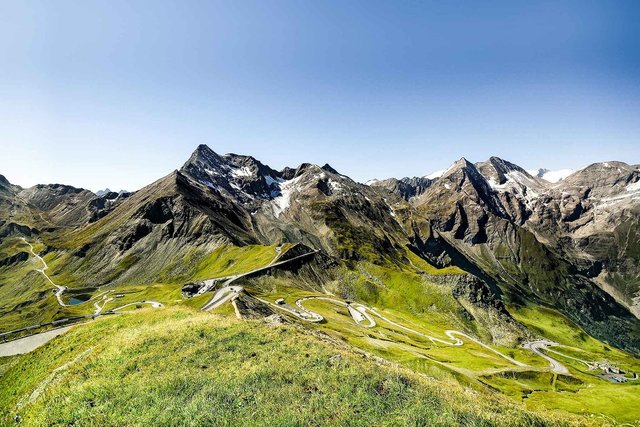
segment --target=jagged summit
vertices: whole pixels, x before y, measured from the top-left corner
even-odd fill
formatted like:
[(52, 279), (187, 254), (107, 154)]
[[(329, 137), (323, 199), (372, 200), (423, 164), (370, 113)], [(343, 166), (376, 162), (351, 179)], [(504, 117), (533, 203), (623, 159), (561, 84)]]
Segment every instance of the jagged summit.
[(529, 179), (534, 179), (526, 170), (515, 164), (498, 157), (492, 156), (487, 161), (476, 163), (476, 167), (480, 170), (483, 175), (488, 178), (492, 178), (499, 184), (504, 184), (509, 178), (509, 174), (513, 172), (517, 172)]
[(325, 163), (321, 168), (326, 171), (336, 174), (338, 174), (340, 173), (327, 163)]
[(398, 195), (406, 200), (408, 200), (421, 194), (431, 186), (435, 180), (424, 177), (405, 177), (400, 179), (390, 178), (383, 180), (377, 180), (368, 182), (367, 185), (374, 187), (383, 188)]
[[(97, 196), (89, 191), (58, 185), (39, 185), (25, 190), (15, 186), (1, 192), (0, 209), (9, 222), (0, 226), (0, 232), (15, 233), (13, 224), (28, 224), (52, 234), (71, 229), (83, 248), (74, 262), (80, 268), (90, 270), (93, 281), (123, 273), (122, 281), (149, 268), (141, 263), (124, 270), (114, 270), (118, 262), (131, 256), (164, 266), (168, 254), (186, 254), (196, 247), (204, 254), (223, 243), (236, 245), (298, 243), (319, 249), (334, 259), (403, 263), (402, 248), (408, 248), (442, 266), (458, 262), (500, 285), (507, 295), (537, 299), (564, 311), (567, 306), (557, 305), (558, 295), (576, 302), (567, 313), (575, 314), (578, 306), (617, 314), (619, 306), (600, 306), (587, 298), (595, 294), (604, 302), (605, 289), (618, 286), (620, 276), (630, 285), (614, 289), (624, 305), (640, 314), (639, 288), (633, 282), (639, 273), (634, 250), (638, 245), (638, 210), (640, 206), (640, 169), (620, 162), (606, 162), (588, 167), (555, 184), (535, 176), (515, 164), (495, 156), (475, 164), (462, 156), (437, 178), (392, 178), (362, 185), (337, 172), (332, 166), (307, 163), (277, 171), (251, 156), (232, 153), (220, 155), (205, 144), (198, 146), (180, 169), (126, 197)], [(583, 314), (573, 319), (597, 332), (596, 314)], [(591, 281), (577, 297), (571, 281), (597, 280), (605, 284), (601, 290)], [(7, 179), (0, 179), (0, 189), (9, 185)]]
[(474, 164), (469, 161), (464, 157), (461, 157), (461, 158), (453, 163), (447, 170), (443, 175), (444, 176), (461, 169), (470, 168), (474, 168)]
[(280, 192), (277, 183), (281, 178), (280, 173), (263, 164), (251, 156), (240, 155), (231, 153), (220, 156), (206, 145), (200, 144), (180, 170), (184, 174), (199, 182), (242, 202), (247, 203), (257, 199), (269, 199), (274, 197)]
[(321, 167), (310, 163), (303, 163), (296, 168), (285, 167), (282, 171), (277, 171), (268, 166), (251, 156), (230, 153), (223, 155), (218, 154), (205, 144), (200, 144), (180, 170), (180, 171), (191, 178), (244, 204), (256, 204), (260, 200), (271, 200), (282, 195), (282, 183), (297, 178), (306, 173), (319, 173), (326, 172), (337, 175), (341, 175), (333, 168), (328, 163)]

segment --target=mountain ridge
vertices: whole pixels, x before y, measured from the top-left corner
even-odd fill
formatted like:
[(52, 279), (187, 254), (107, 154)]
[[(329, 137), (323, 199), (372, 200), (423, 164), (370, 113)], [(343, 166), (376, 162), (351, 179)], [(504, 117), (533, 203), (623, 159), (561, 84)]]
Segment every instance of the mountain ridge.
[[(406, 265), (408, 249), (430, 262), (444, 267), (455, 266), (481, 278), (496, 300), (517, 301), (524, 299), (555, 306), (601, 339), (611, 339), (624, 347), (640, 352), (640, 340), (631, 332), (638, 313), (640, 284), (636, 280), (638, 270), (633, 261), (638, 234), (630, 233), (623, 245), (620, 241), (621, 228), (639, 230), (633, 215), (640, 207), (640, 169), (621, 162), (595, 163), (557, 183), (549, 183), (510, 162), (494, 156), (483, 162), (473, 163), (462, 157), (437, 178), (391, 179), (363, 185), (329, 167), (307, 164), (276, 171), (253, 157), (230, 153), (221, 156), (204, 144), (198, 147), (180, 169), (129, 195), (101, 196), (69, 186), (39, 185), (16, 192), (11, 202), (0, 205), (10, 218), (0, 226), (0, 232), (15, 235), (17, 223), (48, 239), (53, 250), (67, 248), (64, 264), (75, 269), (78, 281), (92, 276), (100, 286), (158, 274), (163, 256), (178, 260), (181, 254), (194, 252), (201, 254), (223, 244), (239, 246), (299, 243), (322, 251), (328, 257), (347, 266), (365, 259), (383, 265)], [(612, 336), (607, 331), (611, 322), (630, 335)], [(585, 312), (574, 312), (576, 304), (585, 306)], [(148, 259), (147, 265), (135, 260)]]

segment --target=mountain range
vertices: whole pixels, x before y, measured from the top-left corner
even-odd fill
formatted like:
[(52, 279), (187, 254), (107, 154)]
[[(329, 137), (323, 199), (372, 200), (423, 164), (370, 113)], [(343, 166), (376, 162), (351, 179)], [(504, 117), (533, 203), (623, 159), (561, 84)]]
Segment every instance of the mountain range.
[[(368, 405), (389, 405), (388, 388), (419, 391), (418, 400), (434, 390), (455, 399), (443, 406), (454, 415), (443, 424), (458, 424), (470, 417), (483, 425), (598, 425), (584, 414), (603, 414), (622, 423), (640, 420), (637, 390), (640, 366), (640, 166), (611, 161), (593, 164), (574, 172), (529, 171), (496, 156), (475, 164), (462, 158), (443, 171), (425, 176), (357, 182), (328, 165), (303, 164), (276, 170), (248, 155), (220, 154), (201, 144), (180, 168), (135, 192), (90, 191), (61, 184), (43, 184), (24, 189), (0, 175), (0, 339), (39, 339), (66, 324), (85, 324), (27, 355), (4, 357), (19, 340), (0, 343), (0, 414), (3, 423), (24, 412), (36, 426), (68, 421), (86, 399), (95, 420), (102, 411), (126, 419), (163, 410), (143, 399), (187, 398), (222, 380), (218, 389), (257, 396), (285, 394), (293, 409), (312, 396), (334, 399), (334, 392), (317, 393), (316, 379), (325, 377), (327, 388), (348, 387), (340, 402), (350, 420), (360, 411), (352, 398), (355, 389), (367, 396)], [(361, 390), (367, 380), (345, 372), (344, 357), (356, 371), (374, 365), (367, 378), (384, 374), (387, 378)], [(38, 410), (71, 391), (77, 393), (62, 406), (69, 414)], [(468, 405), (468, 393), (477, 393), (484, 406)], [(186, 372), (190, 379), (187, 393), (175, 372)], [(76, 380), (57, 380), (70, 365)], [(224, 379), (228, 373), (249, 375), (241, 381)], [(114, 404), (121, 392), (134, 405)], [(237, 400), (216, 393), (218, 405)], [(33, 398), (43, 387), (49, 390), (44, 399)], [(200, 398), (207, 406), (213, 396), (207, 391)], [(316, 420), (320, 412), (311, 410), (308, 419)], [(440, 424), (437, 410), (428, 419)], [(142, 383), (154, 388), (139, 394)], [(267, 411), (270, 406), (262, 403), (255, 410)], [(272, 349), (262, 362), (266, 345)], [(340, 367), (340, 378), (331, 376)]]
[[(277, 171), (250, 156), (232, 154), (220, 155), (201, 144), (181, 168), (134, 193), (110, 192), (101, 195), (64, 185), (39, 185), (24, 189), (0, 177), (0, 236), (22, 235), (43, 240), (49, 252), (58, 253), (58, 265), (73, 286), (98, 288), (107, 285), (134, 281), (148, 283), (165, 279), (189, 281), (195, 263), (180, 263), (187, 257), (194, 260), (219, 247), (297, 243), (320, 251), (303, 276), (304, 286), (322, 290), (324, 281), (336, 281), (361, 259), (380, 265), (408, 265), (413, 255), (439, 268), (458, 267), (475, 279), (458, 298), (477, 302), (482, 310), (499, 312), (500, 316), (477, 314), (495, 343), (512, 344), (527, 337), (527, 330), (510, 317), (504, 306), (534, 304), (556, 308), (595, 337), (640, 355), (639, 321), (640, 311), (640, 225), (640, 166), (611, 162), (593, 164), (554, 183), (541, 178), (543, 171), (534, 176), (517, 165), (496, 157), (474, 164), (462, 158), (437, 177), (393, 178), (362, 185), (328, 166), (306, 164)], [(21, 301), (24, 308), (38, 301)]]

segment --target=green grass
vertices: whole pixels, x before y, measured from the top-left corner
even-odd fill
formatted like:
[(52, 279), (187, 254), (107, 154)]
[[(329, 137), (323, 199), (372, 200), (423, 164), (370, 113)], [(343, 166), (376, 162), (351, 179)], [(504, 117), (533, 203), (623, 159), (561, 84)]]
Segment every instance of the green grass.
[[(576, 380), (582, 384), (578, 386), (572, 385), (570, 392), (564, 392), (562, 387), (538, 388), (526, 398), (527, 407), (534, 409), (541, 407), (553, 407), (574, 413), (585, 413), (594, 414), (602, 420), (614, 419), (620, 422), (640, 422), (640, 382), (634, 380), (624, 384), (613, 384), (606, 380), (596, 377), (597, 371), (589, 371), (584, 364), (550, 352), (550, 355), (568, 367)], [(530, 307), (520, 308), (510, 307), (514, 317), (541, 335), (563, 345), (552, 349), (569, 356), (589, 361), (604, 361), (612, 363), (627, 371), (640, 372), (640, 360), (626, 353), (592, 338), (579, 327), (556, 311), (551, 309), (540, 307)], [(514, 383), (505, 382), (500, 389), (509, 394), (514, 394)]]
[(541, 426), (580, 423), (587, 420), (543, 412), (536, 414), (525, 411), (522, 406), (494, 394), (471, 391), (451, 381), (437, 381), (394, 366), (382, 365), (290, 326), (270, 326), (258, 321), (246, 321), (178, 308), (141, 310), (130, 314), (105, 318), (77, 327), (30, 354), (0, 359), (0, 417), (4, 424), (11, 424), (18, 413), (26, 426), (145, 426), (149, 425), (166, 426), (348, 425), (355, 426), (391, 425)]
[[(640, 420), (640, 383), (614, 384), (596, 376), (600, 371), (588, 371), (584, 364), (554, 355), (571, 370), (572, 377), (556, 377), (547, 370), (548, 362), (523, 348), (492, 347), (532, 367), (527, 369), (516, 367), (500, 357), (475, 344), (466, 341), (462, 348), (433, 343), (417, 335), (407, 332), (376, 318), (378, 326), (372, 329), (357, 327), (344, 307), (318, 300), (305, 301), (306, 307), (322, 315), (327, 322), (309, 325), (310, 328), (318, 329), (343, 342), (421, 373), (446, 381), (455, 381), (477, 390), (495, 389), (519, 402), (523, 401), (530, 408), (582, 414), (591, 405), (594, 409), (589, 414), (601, 414), (623, 421)], [(515, 317), (536, 330), (542, 335), (568, 345), (572, 343), (572, 347), (559, 347), (555, 349), (570, 356), (587, 360), (610, 361), (629, 371), (640, 372), (640, 361), (625, 353), (610, 347), (584, 334), (581, 329), (557, 312), (545, 309), (524, 309), (516, 311), (512, 307)], [(396, 322), (446, 340), (444, 329), (465, 329), (455, 326), (456, 316), (432, 316), (430, 311), (416, 311), (409, 305), (384, 306), (385, 299), (378, 298), (377, 310)], [(273, 286), (266, 286), (267, 279), (263, 278), (255, 291), (272, 301), (281, 296), (290, 302), (312, 293), (284, 286), (274, 278), (270, 279)], [(599, 392), (607, 393), (608, 401), (615, 401), (616, 405), (592, 405), (591, 402)], [(385, 280), (386, 292), (392, 292), (392, 281)], [(576, 400), (569, 405), (564, 403), (572, 399)]]
[[(47, 272), (55, 283), (69, 288), (62, 298), (68, 302), (69, 296), (78, 293), (94, 296), (108, 290), (113, 290), (112, 295), (124, 293), (125, 297), (116, 299), (106, 304), (103, 311), (131, 302), (143, 299), (159, 300), (165, 304), (172, 304), (183, 298), (180, 292), (181, 287), (186, 281), (228, 276), (246, 272), (268, 265), (276, 257), (275, 245), (267, 246), (256, 245), (244, 247), (221, 246), (205, 256), (194, 256), (193, 265), (186, 275), (172, 275), (173, 263), (167, 263), (156, 281), (145, 278), (133, 278), (120, 283), (98, 287), (86, 287), (95, 282), (84, 277), (81, 269), (70, 268), (70, 254), (63, 251), (52, 251), (43, 256), (49, 267)], [(0, 332), (16, 329), (72, 316), (92, 314), (96, 308), (92, 305), (96, 300), (70, 307), (60, 307), (53, 293), (53, 286), (35, 269), (43, 267), (35, 257), (31, 256), (28, 261), (0, 269)], [(1, 253), (12, 254), (24, 250), (28, 251), (28, 247), (21, 239), (13, 238), (1, 241), (0, 246)], [(118, 261), (116, 271), (125, 272), (136, 263), (136, 255), (129, 254)], [(210, 296), (185, 302), (190, 306), (203, 305)], [(34, 250), (37, 254), (44, 249), (44, 244), (33, 241)], [(282, 247), (281, 257), (294, 245), (287, 244)], [(180, 263), (186, 263), (187, 255), (178, 257)]]
[(432, 265), (412, 252), (407, 250), (406, 253), (407, 258), (410, 260), (412, 265), (421, 271), (427, 274), (432, 275), (456, 275), (465, 274), (465, 272), (459, 268), (455, 266), (451, 266), (443, 268), (438, 268)]
[[(435, 344), (421, 336), (407, 332), (376, 318), (379, 326), (371, 330), (356, 326), (345, 308), (320, 301), (308, 301), (306, 306), (324, 316), (327, 321), (307, 328), (328, 334), (334, 339), (451, 386), (455, 383), (484, 396), (491, 390), (500, 392), (540, 414), (552, 409), (552, 419), (562, 419), (565, 412), (582, 413), (590, 407), (594, 413), (624, 421), (640, 419), (640, 409), (628, 410), (624, 404), (640, 408), (640, 384), (615, 385), (597, 377), (581, 363), (556, 357), (569, 367), (576, 381), (556, 378), (544, 370), (548, 363), (532, 353), (519, 348), (493, 347), (504, 353), (531, 366), (533, 370), (522, 372), (491, 352), (473, 343), (458, 347)], [(389, 264), (379, 265), (366, 261), (354, 262), (339, 269), (339, 281), (324, 283), (324, 290), (348, 300), (355, 300), (372, 306), (394, 321), (443, 339), (445, 329), (457, 329), (489, 341), (489, 334), (481, 325), (462, 316), (462, 307), (451, 294), (450, 286), (433, 283), (429, 276), (461, 274), (456, 268), (437, 269), (410, 253), (411, 265)], [(214, 318), (217, 323), (208, 326), (207, 332), (235, 322), (218, 317), (234, 318), (234, 312), (229, 303), (214, 311), (218, 316), (201, 317), (196, 311), (210, 298), (211, 294), (185, 300), (181, 294), (181, 282), (171, 272), (176, 271), (175, 261), (167, 262), (161, 280), (119, 283), (99, 288), (86, 288), (66, 266), (67, 255), (58, 251), (45, 255), (56, 283), (74, 286), (69, 290), (94, 294), (113, 289), (109, 296), (125, 295), (106, 304), (104, 311), (138, 300), (158, 300), (167, 306), (167, 328), (171, 328), (174, 320), (198, 322)], [(94, 300), (74, 307), (62, 308), (58, 306), (49, 283), (38, 273), (33, 259), (9, 269), (0, 269), (0, 301), (0, 331), (77, 314), (92, 314)], [(557, 350), (574, 357), (612, 362), (627, 370), (640, 372), (640, 361), (593, 338), (556, 311), (539, 307), (509, 308), (514, 317), (539, 334), (565, 345)], [(189, 268), (190, 280), (230, 276), (268, 265), (276, 255), (275, 246), (256, 246), (241, 247), (223, 246), (206, 255), (187, 252), (183, 261)], [(317, 292), (303, 291), (293, 276), (274, 274), (242, 281), (249, 289), (272, 301), (283, 296), (289, 301)], [(146, 309), (151, 323), (135, 320), (130, 333), (152, 337), (165, 315)], [(68, 407), (53, 421), (33, 415), (34, 425), (66, 424), (83, 415)], [(193, 402), (182, 400), (187, 415), (195, 417), (196, 407), (200, 412), (209, 395), (203, 395)], [(126, 336), (127, 321), (106, 319), (81, 328), (96, 328), (103, 324), (111, 324)], [(265, 418), (276, 424), (306, 424), (312, 411), (298, 418)], [(18, 240), (0, 243), (0, 250), (9, 253), (20, 250), (24, 244)], [(182, 350), (173, 346), (186, 345), (185, 354), (191, 354), (190, 344), (179, 344), (168, 338), (163, 343), (179, 355)], [(132, 255), (118, 259), (119, 266), (125, 270), (136, 264)], [(1, 361), (0, 365), (7, 367), (29, 359), (30, 355)], [(119, 417), (116, 424), (137, 425), (147, 419), (133, 417), (130, 423)], [(35, 365), (23, 365), (26, 376), (39, 375)], [(411, 424), (411, 417), (392, 418), (390, 424)], [(111, 345), (123, 345), (108, 338), (100, 349), (108, 352)], [(112, 403), (104, 396), (104, 407), (121, 403), (118, 396), (112, 395)], [(596, 404), (595, 400), (600, 393), (606, 393), (608, 404)], [(84, 398), (77, 389), (66, 400)], [(144, 354), (144, 345), (138, 356), (146, 361), (152, 354)], [(167, 425), (172, 424), (159, 413), (154, 414)], [(117, 319), (137, 319), (137, 315), (126, 315)], [(102, 425), (103, 419), (99, 413), (95, 425)], [(93, 416), (92, 407), (81, 410)], [(458, 403), (451, 403), (453, 410), (459, 411)], [(442, 422), (455, 424), (456, 417)], [(319, 417), (329, 424), (334, 419)], [(156, 398), (161, 402), (168, 398), (163, 395)], [(330, 398), (324, 404), (337, 405)], [(345, 418), (338, 417), (336, 422), (345, 423)], [(273, 376), (281, 368), (273, 366)], [(148, 383), (147, 376), (139, 380)]]
[(275, 250), (276, 245), (265, 246), (255, 245), (243, 246), (245, 247), (226, 246), (222, 246), (216, 249), (200, 261), (195, 278), (197, 280), (229, 276), (253, 270), (268, 265), (274, 258), (277, 254)]
[[(354, 323), (346, 308), (320, 300), (307, 300), (304, 306), (322, 315), (326, 321), (308, 327), (317, 328), (356, 347), (438, 378), (457, 378), (467, 384), (478, 385), (474, 378), (488, 370), (513, 367), (508, 361), (471, 342), (467, 341), (463, 347), (454, 347), (432, 342), (427, 338), (404, 330), (375, 317), (378, 326), (372, 329), (361, 328)], [(443, 324), (441, 317), (434, 320), (429, 316), (417, 315), (398, 309), (393, 310), (380, 306), (376, 309), (392, 320), (432, 336), (449, 341), (444, 332), (451, 324)], [(315, 294), (292, 288), (279, 287), (261, 295), (272, 301), (281, 297), (290, 302), (302, 297)], [(518, 360), (528, 363), (533, 359), (533, 367), (536, 363), (545, 366), (538, 358), (531, 357), (530, 353), (520, 349), (498, 348), (503, 352)], [(464, 373), (465, 378), (460, 378), (459, 373)], [(425, 364), (424, 358), (431, 362)]]

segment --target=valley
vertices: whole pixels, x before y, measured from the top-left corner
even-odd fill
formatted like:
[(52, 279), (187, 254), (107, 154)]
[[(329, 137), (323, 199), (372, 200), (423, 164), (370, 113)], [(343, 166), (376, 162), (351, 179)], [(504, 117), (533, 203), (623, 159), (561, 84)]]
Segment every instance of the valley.
[[(3, 179), (0, 189), (0, 333), (0, 415), (5, 422), (18, 415), (34, 424), (61, 423), (89, 415), (95, 420), (102, 419), (119, 381), (97, 376), (108, 373), (124, 378), (124, 396), (145, 378), (154, 397), (165, 402), (172, 395), (191, 413), (208, 400), (184, 401), (190, 387), (155, 363), (163, 357), (211, 393), (220, 393), (218, 380), (206, 375), (208, 383), (199, 382), (195, 372), (229, 362), (236, 373), (226, 378), (235, 397), (216, 395), (221, 407), (245, 399), (267, 399), (268, 378), (280, 386), (289, 405), (304, 406), (309, 398), (327, 403), (322, 386), (297, 370), (322, 353), (312, 371), (319, 379), (332, 374), (335, 353), (349, 362), (349, 386), (376, 410), (395, 407), (403, 424), (409, 414), (428, 413), (432, 423), (440, 416), (407, 396), (434, 396), (450, 421), (470, 416), (480, 424), (541, 425), (601, 425), (609, 423), (637, 423), (640, 418), (640, 322), (635, 315), (636, 283), (640, 168), (615, 162), (592, 166), (551, 184), (497, 157), (474, 165), (462, 158), (438, 177), (382, 180), (365, 186), (327, 166), (306, 164), (277, 171), (249, 156), (219, 155), (206, 146), (199, 146), (182, 168), (133, 193), (96, 195), (86, 190), (56, 185), (23, 189)], [(374, 378), (391, 375), (381, 382), (402, 389), (400, 401), (387, 401), (387, 385), (361, 389), (369, 381), (357, 375), (359, 359)], [(475, 409), (461, 403), (469, 392), (481, 400), (503, 402), (506, 419), (482, 404)], [(357, 403), (347, 401), (336, 404), (359, 425), (366, 425), (370, 412), (355, 412)], [(266, 347), (271, 357), (290, 358), (282, 367), (249, 364)], [(91, 404), (77, 409), (56, 397), (68, 393)], [(71, 379), (85, 375), (96, 388), (84, 389)], [(244, 381), (257, 387), (251, 396), (242, 393)], [(54, 405), (50, 414), (41, 415), (41, 405)], [(261, 368), (264, 376), (240, 379), (234, 375), (256, 375)], [(124, 409), (120, 417), (143, 420)], [(17, 374), (25, 368), (34, 373), (27, 379)], [(326, 381), (339, 389), (334, 375)], [(96, 367), (95, 376), (82, 366)], [(136, 405), (149, 404), (129, 396)], [(272, 379), (279, 373), (289, 380)], [(216, 354), (201, 353), (216, 347)], [(272, 407), (261, 403), (260, 412)]]

